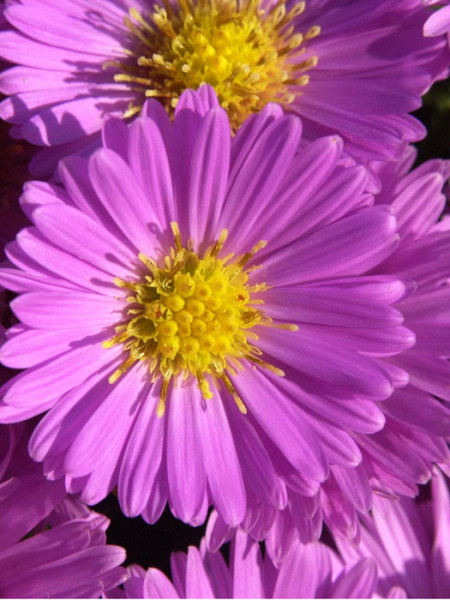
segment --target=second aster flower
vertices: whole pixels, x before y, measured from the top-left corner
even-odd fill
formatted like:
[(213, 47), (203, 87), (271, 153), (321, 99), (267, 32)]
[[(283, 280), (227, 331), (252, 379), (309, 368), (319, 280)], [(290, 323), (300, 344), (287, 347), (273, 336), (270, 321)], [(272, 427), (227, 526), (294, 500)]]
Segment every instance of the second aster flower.
[(398, 241), (395, 219), (389, 206), (375, 206), (366, 191), (367, 170), (341, 162), (342, 142), (334, 137), (322, 138), (299, 152), (301, 122), (272, 104), (250, 119), (232, 139), (229, 120), (209, 87), (185, 94), (178, 104), (173, 125), (159, 104), (151, 100), (144, 115), (127, 128), (121, 120), (109, 120), (104, 129), (104, 146), (89, 159), (66, 159), (59, 171), (64, 187), (40, 183), (28, 184), (21, 203), (35, 225), (22, 231), (6, 251), (13, 266), (1, 269), (0, 281), (21, 294), (11, 305), (21, 323), (10, 330), (1, 355), (6, 366), (28, 369), (4, 385), (0, 417), (3, 422), (18, 421), (48, 411), (33, 434), (29, 449), (52, 479), (65, 475), (68, 488), (94, 504), (117, 485), (122, 509), (129, 515), (141, 514), (150, 522), (157, 520), (167, 501), (176, 516), (194, 525), (203, 522), (212, 503), (227, 524), (240, 524), (253, 497), (276, 510), (287, 506), (287, 486), (306, 496), (314, 495), (334, 464), (357, 466), (363, 457), (350, 432), (372, 433), (382, 428), (385, 420), (376, 403), (392, 394), (395, 382), (383, 358), (404, 351), (414, 343), (414, 335), (402, 325), (402, 315), (390, 305), (405, 295), (405, 284), (394, 275), (364, 275), (391, 254)]
[(156, 97), (171, 115), (182, 92), (206, 83), (213, 86), (235, 129), (269, 102), (279, 103), (286, 111), (302, 116), (307, 139), (337, 133), (345, 139), (347, 151), (360, 160), (397, 158), (403, 142), (417, 141), (426, 135), (422, 124), (408, 114), (420, 106), (421, 97), (435, 80), (446, 76), (450, 59), (444, 39), (423, 37), (423, 25), (429, 14), (419, 0), (367, 0), (249, 1), (224, 0), (209, 2), (166, 0), (111, 0), (47, 1), (43, 11), (38, 0), (8, 0), (4, 15), (9, 25), (0, 35), (0, 57), (17, 65), (0, 75), (0, 91), (11, 96), (0, 104), (0, 117), (15, 124), (13, 134), (47, 148), (32, 163), (39, 172), (53, 170), (55, 156), (64, 156), (96, 141), (105, 115), (131, 117), (139, 113), (146, 98)]

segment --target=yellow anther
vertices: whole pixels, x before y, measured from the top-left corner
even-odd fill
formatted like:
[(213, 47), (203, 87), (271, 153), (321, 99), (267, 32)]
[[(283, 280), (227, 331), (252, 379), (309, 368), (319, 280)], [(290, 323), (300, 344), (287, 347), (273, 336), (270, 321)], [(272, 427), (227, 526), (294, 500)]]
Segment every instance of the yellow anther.
[(235, 401), (238, 408), (242, 414), (247, 414), (247, 408), (238, 394), (227, 374), (223, 373), (221, 377), (222, 380)]
[(207, 309), (211, 309), (209, 310), (215, 312), (222, 306), (222, 301), (218, 296), (214, 295), (205, 300), (205, 304)]
[(317, 26), (313, 26), (306, 32), (305, 37), (305, 39), (309, 39), (308, 40), (318, 36), (319, 35), (321, 31), (321, 27), (316, 25)]
[(286, 9), (285, 4), (278, 5), (274, 13), (274, 22), (278, 24), (280, 22), (285, 18), (286, 14)]
[(170, 381), (170, 379), (166, 378), (164, 378), (162, 384), (160, 393), (160, 397), (157, 408), (157, 416), (161, 418), (164, 415), (165, 411), (165, 405), (167, 397), (168, 392), (168, 388)]
[(249, 300), (250, 296), (247, 290), (243, 289), (238, 291), (235, 295), (235, 301), (238, 303), (242, 304), (246, 304)]
[(217, 335), (221, 330), (221, 326), (219, 322), (220, 321), (215, 320), (207, 323), (207, 331), (212, 335)]
[(248, 275), (245, 271), (240, 271), (233, 276), (232, 281), (233, 285), (236, 286), (244, 286), (247, 284), (248, 280)]
[(196, 285), (194, 295), (195, 298), (204, 302), (211, 296), (211, 290), (207, 283), (202, 282), (200, 282)]
[(174, 336), (162, 336), (159, 340), (158, 344), (158, 348), (161, 353), (165, 356), (173, 359), (176, 355), (180, 346), (179, 338)]
[(214, 294), (220, 295), (225, 294), (228, 286), (228, 282), (226, 277), (222, 273), (218, 273), (212, 277), (208, 282), (211, 290)]
[(290, 20), (294, 19), (295, 18), (304, 12), (306, 6), (306, 2), (302, 1), (297, 4), (289, 11), (288, 15)]
[(205, 310), (203, 314), (202, 315), (202, 320), (206, 322), (207, 323), (214, 320), (215, 316), (215, 311), (208, 309), (210, 308), (205, 308)]
[(215, 344), (214, 348), (215, 352), (219, 353), (220, 354), (225, 354), (229, 351), (230, 347), (230, 340), (228, 336), (224, 335), (218, 335), (215, 340)]
[(158, 332), (164, 336), (172, 336), (176, 334), (178, 330), (178, 326), (177, 322), (173, 320), (169, 320), (164, 322), (160, 324), (158, 328)]
[(264, 322), (264, 325), (271, 327), (278, 328), (276, 329), (286, 330), (294, 332), (299, 330), (299, 328), (297, 325), (288, 323), (282, 323)]
[(198, 384), (204, 398), (208, 399), (212, 398), (213, 395), (210, 389), (209, 383), (206, 380), (202, 372), (198, 370), (197, 374), (197, 378)]
[[(318, 64), (318, 60), (319, 60), (317, 56), (312, 56), (302, 63), (302, 69), (310, 69)], [(304, 75), (300, 78), (302, 79), (306, 76), (309, 80), (309, 75)]]
[(192, 323), (194, 317), (193, 316), (189, 311), (184, 309), (178, 312), (174, 315), (175, 320), (180, 324), (188, 324)]
[(201, 335), (205, 332), (207, 327), (205, 322), (201, 319), (195, 318), (192, 323), (191, 329), (193, 334), (197, 336)]
[(214, 347), (215, 343), (215, 339), (213, 335), (207, 334), (203, 334), (199, 339), (199, 341), (201, 349), (210, 352)]
[(219, 238), (212, 247), (210, 251), (210, 255), (214, 257), (216, 256), (223, 246), (228, 236), (228, 230), (226, 229), (222, 229), (220, 233)]
[(236, 314), (236, 310), (234, 306), (234, 299), (231, 300), (231, 305), (229, 305), (221, 309), (217, 314), (217, 318), (222, 322), (223, 320), (230, 319), (234, 318)]
[(179, 335), (183, 336), (184, 337), (190, 336), (192, 333), (191, 325), (190, 325), (187, 323), (183, 323), (179, 325)]
[(196, 286), (195, 282), (192, 277), (189, 273), (185, 274), (178, 273), (175, 278), (175, 284), (174, 282), (175, 289), (183, 298), (187, 298), (193, 295), (196, 290)]
[(203, 50), (204, 58), (211, 58), (216, 56), (216, 51), (212, 45), (208, 44)]
[(147, 257), (144, 253), (139, 253), (138, 256), (139, 260), (150, 270), (148, 271), (153, 271), (153, 270), (156, 266), (155, 262)]
[(187, 300), (186, 305), (187, 310), (195, 317), (198, 317), (202, 315), (205, 309), (205, 307), (204, 303), (198, 300), (192, 298)]
[(182, 248), (182, 244), (181, 235), (178, 224), (175, 222), (171, 222), (170, 224), (174, 238), (176, 251), (180, 251)]
[(304, 36), (300, 33), (293, 36), (292, 37), (290, 41), (289, 47), (292, 49), (293, 49), (300, 45), (303, 42)]
[(169, 308), (175, 312), (181, 311), (185, 305), (185, 301), (180, 295), (176, 294), (173, 294), (166, 296), (163, 298), (163, 302), (166, 307)]
[(200, 344), (199, 344), (198, 340), (192, 337), (185, 337), (187, 338), (182, 338), (180, 348), (183, 354), (188, 355), (193, 355), (197, 353), (200, 348)]
[(227, 334), (231, 334), (235, 333), (238, 329), (238, 324), (236, 320), (234, 319), (227, 319), (222, 321), (221, 322), (221, 328), (222, 332)]

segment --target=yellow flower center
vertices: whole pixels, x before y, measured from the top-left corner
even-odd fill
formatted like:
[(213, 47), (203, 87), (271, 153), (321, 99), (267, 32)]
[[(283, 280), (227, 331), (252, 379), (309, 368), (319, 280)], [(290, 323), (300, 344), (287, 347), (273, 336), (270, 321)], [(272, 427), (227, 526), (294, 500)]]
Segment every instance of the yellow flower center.
[[(276, 102), (285, 105), (291, 103), (300, 92), (298, 87), (308, 84), (309, 78), (308, 71), (318, 63), (316, 55), (305, 59), (306, 41), (320, 34), (320, 26), (313, 26), (301, 34), (292, 24), (305, 8), (305, 2), (296, 2), (287, 12), (285, 0), (280, 0), (267, 10), (262, 8), (259, 0), (162, 0), (164, 5), (155, 4), (152, 14), (143, 17), (136, 9), (130, 9), (130, 16), (125, 18), (131, 39), (128, 61), (106, 63), (120, 70), (115, 76), (115, 81), (128, 82), (136, 89), (143, 91), (146, 97), (157, 97), (171, 114), (180, 95), (187, 88), (196, 89), (205, 82), (214, 87), (220, 103), (228, 112), (231, 124), (235, 129), (252, 113), (260, 111), (267, 102)], [(140, 111), (141, 107), (131, 105), (125, 116), (130, 116)]]
[(162, 380), (159, 404), (157, 410), (159, 417), (164, 414), (169, 383), (194, 377), (205, 400), (212, 397), (211, 383), (218, 387), (220, 380), (232, 395), (241, 412), (246, 413), (245, 405), (237, 393), (229, 377), (244, 368), (243, 359), (282, 375), (282, 371), (261, 359), (261, 351), (249, 340), (257, 340), (258, 336), (252, 330), (255, 325), (273, 326), (295, 331), (297, 326), (283, 323), (276, 324), (258, 308), (264, 301), (253, 296), (267, 289), (266, 283), (249, 285), (249, 274), (256, 267), (246, 268), (246, 264), (266, 243), (261, 241), (249, 252), (235, 258), (233, 254), (217, 258), (228, 234), (224, 229), (218, 240), (207, 249), (202, 258), (194, 251), (191, 239), (184, 248), (177, 223), (171, 223), (175, 243), (161, 265), (143, 255), (138, 256), (149, 271), (138, 283), (116, 279), (116, 284), (133, 292), (127, 299), (130, 304), (125, 321), (116, 327), (116, 336), (104, 343), (105, 348), (121, 343), (129, 356), (108, 380), (113, 383), (137, 361), (147, 361), (153, 381)]

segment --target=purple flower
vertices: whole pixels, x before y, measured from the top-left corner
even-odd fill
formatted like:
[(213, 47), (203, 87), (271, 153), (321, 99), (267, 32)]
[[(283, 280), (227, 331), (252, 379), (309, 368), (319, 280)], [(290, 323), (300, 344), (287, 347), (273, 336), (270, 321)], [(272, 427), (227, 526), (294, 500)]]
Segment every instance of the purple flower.
[(24, 441), (24, 427), (20, 425), (0, 427), (0, 447), (2, 451), (2, 461), (0, 465), (0, 528), (2, 533), (0, 541), (1, 597), (100, 597), (103, 592), (118, 585), (126, 579), (126, 571), (118, 566), (125, 560), (125, 552), (122, 548), (106, 545), (105, 531), (110, 522), (103, 516), (88, 510), (86, 506), (76, 498), (67, 497), (62, 481), (50, 482), (39, 471), (38, 465), (28, 458)]
[[(100, 597), (103, 591), (115, 586), (125, 579), (125, 571), (118, 567), (125, 558), (125, 551), (118, 547), (105, 545), (105, 536), (102, 523), (90, 520), (73, 520), (49, 530), (43, 531), (16, 543), (0, 546), (0, 566), (2, 570), (2, 580), (0, 586), (0, 594), (5, 598), (46, 597)], [(2, 507), (9, 504), (9, 497), (4, 495), (10, 492), (16, 482), (12, 480), (0, 485), (2, 496)], [(11, 501), (16, 495), (11, 491)]]
[(401, 142), (415, 141), (426, 135), (423, 126), (408, 114), (420, 106), (420, 98), (435, 79), (445, 77), (450, 59), (443, 39), (422, 37), (422, 29), (428, 13), (419, 0), (402, 0), (394, 4), (389, 0), (274, 2), (270, 0), (243, 3), (227, 0), (218, 4), (116, 0), (66, 1), (63, 6), (56, 0), (41, 5), (38, 0), (7, 0), (5, 14), (11, 28), (0, 34), (0, 56), (18, 65), (0, 75), (0, 91), (11, 96), (0, 105), (0, 116), (15, 124), (12, 134), (42, 146), (58, 146), (45, 150), (33, 164), (41, 172), (49, 170), (57, 158), (98, 144), (97, 134), (106, 115), (129, 117), (139, 113), (146, 97), (157, 97), (171, 114), (183, 90), (207, 83), (213, 85), (235, 128), (251, 114), (259, 111), (269, 102), (276, 102), (303, 118), (306, 139), (337, 133), (345, 139), (348, 151), (360, 160), (397, 157)]
[(320, 543), (305, 545), (295, 543), (280, 570), (276, 569), (267, 556), (263, 557), (259, 545), (239, 531), (231, 544), (229, 566), (220, 553), (209, 552), (203, 540), (199, 550), (195, 547), (190, 547), (187, 554), (180, 552), (171, 554), (172, 583), (160, 570), (151, 568), (146, 571), (135, 564), (129, 568), (129, 579), (124, 583), (125, 598), (340, 598), (371, 598), (377, 582), (377, 571), (373, 560), (367, 559), (359, 560), (349, 568), (344, 567), (339, 557), (328, 547)]
[(372, 518), (366, 517), (362, 530), (360, 547), (356, 547), (345, 544), (342, 540), (337, 540), (341, 554), (349, 566), (365, 557), (369, 557), (377, 563), (379, 578), (377, 592), (381, 597), (446, 598), (450, 593), (450, 554), (448, 541), (450, 534), (450, 501), (448, 482), (442, 474), (436, 470), (432, 480), (432, 500), (415, 502), (406, 498), (393, 502), (378, 497), (372, 512)]
[(21, 294), (11, 305), (21, 323), (11, 328), (0, 355), (5, 365), (26, 370), (2, 387), (1, 421), (16, 422), (47, 411), (30, 440), (30, 453), (53, 479), (65, 475), (68, 489), (93, 504), (117, 485), (122, 508), (128, 516), (141, 514), (151, 523), (159, 517), (167, 501), (176, 516), (193, 525), (204, 522), (209, 504), (214, 504), (225, 523), (235, 527), (258, 502), (275, 512), (287, 506), (289, 489), (309, 501), (337, 464), (351, 474), (363, 458), (353, 435), (378, 432), (385, 424), (381, 404), (403, 380), (384, 358), (403, 352), (414, 343), (414, 335), (402, 325), (402, 315), (390, 305), (404, 297), (406, 286), (395, 275), (365, 274), (391, 254), (399, 240), (391, 207), (372, 206), (373, 198), (365, 192), (368, 177), (365, 168), (341, 162), (342, 142), (334, 137), (322, 138), (300, 151), (301, 121), (271, 104), (254, 116), (232, 138), (228, 120), (210, 87), (204, 86), (196, 93), (186, 92), (178, 104), (173, 126), (158, 102), (150, 101), (143, 116), (128, 129), (119, 119), (106, 121), (103, 147), (88, 160), (75, 157), (63, 161), (59, 173), (64, 187), (38, 182), (28, 184), (21, 203), (35, 226), (22, 231), (5, 251), (13, 265), (1, 269), (0, 281)]
[[(366, 513), (372, 505), (373, 492), (394, 498), (401, 496), (414, 496), (418, 493), (417, 483), (426, 483), (431, 475), (434, 462), (450, 463), (450, 457), (446, 441), (450, 433), (450, 417), (448, 408), (442, 401), (450, 401), (449, 383), (450, 330), (448, 308), (450, 304), (450, 241), (449, 220), (438, 221), (446, 203), (441, 190), (450, 173), (449, 161), (431, 160), (409, 173), (416, 152), (411, 148), (406, 148), (399, 162), (372, 164), (382, 184), (382, 192), (375, 198), (380, 206), (389, 205), (396, 211), (400, 243), (384, 262), (376, 267), (375, 272), (401, 277), (409, 292), (393, 306), (403, 314), (404, 325), (416, 333), (416, 344), (406, 351), (383, 359), (397, 382), (395, 393), (378, 405), (384, 416), (384, 427), (378, 431), (366, 431), (354, 422), (351, 438), (361, 451), (361, 460), (356, 467), (342, 461), (332, 460), (330, 477), (319, 488), (308, 492), (289, 486), (287, 507), (284, 511), (268, 510), (261, 502), (253, 504), (241, 526), (257, 540), (265, 539), (267, 550), (274, 562), (280, 564), (297, 535), (303, 543), (319, 538), (323, 520), (336, 535), (358, 542), (360, 533), (359, 515)], [(228, 527), (218, 515), (212, 514), (207, 531), (208, 545), (215, 550), (233, 534), (233, 529)], [(388, 343), (381, 336), (376, 343)]]
[(431, 160), (408, 173), (415, 156), (411, 149), (406, 149), (395, 170), (394, 165), (379, 165), (378, 172), (383, 188), (376, 204), (393, 206), (397, 219), (400, 242), (396, 249), (374, 272), (395, 274), (412, 285), (410, 292), (394, 305), (404, 316), (404, 325), (415, 332), (416, 344), (400, 356), (387, 359), (393, 369), (398, 369), (399, 377), (403, 373), (408, 373), (408, 385), (397, 389), (382, 407), (387, 421), (384, 429), (369, 437), (355, 436), (366, 460), (367, 471), (376, 482), (374, 487), (384, 482), (386, 491), (394, 495), (414, 496), (417, 492), (416, 483), (424, 483), (430, 478), (432, 462), (449, 462), (450, 458), (445, 438), (449, 437), (450, 423), (448, 408), (443, 401), (450, 401), (449, 385), (450, 377), (450, 328), (448, 309), (450, 298), (450, 233), (448, 221), (439, 221), (445, 206), (445, 198), (441, 191), (450, 174), (449, 161)]
[[(441, 191), (450, 174), (450, 161), (431, 160), (408, 173), (409, 168), (414, 159), (414, 154), (407, 148), (402, 161), (397, 164), (397, 173), (393, 172), (392, 166), (379, 167), (378, 173), (383, 183), (383, 191), (377, 199), (380, 204), (389, 204), (394, 208), (397, 218), (400, 243), (395, 252), (375, 270), (385, 273), (391, 273), (414, 282), (414, 289), (396, 305), (405, 317), (405, 325), (415, 332), (417, 343), (398, 358), (389, 359), (392, 365), (409, 373), (409, 385), (395, 392), (384, 406), (386, 414), (397, 424), (403, 422), (410, 430), (432, 436), (434, 442), (419, 442), (423, 448), (427, 446), (430, 453), (437, 451), (435, 435), (448, 436), (449, 416), (439, 399), (450, 401), (449, 383), (450, 377), (450, 326), (448, 310), (450, 299), (450, 231), (448, 220), (439, 221), (445, 206), (445, 197)], [(398, 479), (405, 482), (405, 471), (399, 466), (395, 473)], [(381, 445), (386, 445), (387, 440), (380, 440)], [(441, 443), (442, 450), (447, 446)]]

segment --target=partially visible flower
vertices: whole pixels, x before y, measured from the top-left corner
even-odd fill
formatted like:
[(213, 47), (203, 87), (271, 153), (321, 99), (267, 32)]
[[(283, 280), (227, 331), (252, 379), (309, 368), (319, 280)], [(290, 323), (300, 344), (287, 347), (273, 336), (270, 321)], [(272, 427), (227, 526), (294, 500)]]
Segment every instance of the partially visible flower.
[[(432, 430), (445, 422), (442, 404), (434, 397), (450, 401), (448, 382), (450, 378), (450, 322), (448, 309), (450, 301), (450, 233), (447, 221), (441, 219), (446, 200), (442, 190), (450, 175), (450, 161), (431, 160), (408, 173), (408, 165), (414, 158), (408, 149), (404, 156), (405, 160), (398, 163), (398, 172), (393, 174), (391, 166), (379, 165), (378, 174), (383, 184), (383, 192), (376, 198), (376, 203), (392, 205), (397, 217), (400, 243), (395, 252), (377, 268), (383, 273), (388, 272), (414, 282), (414, 290), (396, 305), (405, 317), (405, 324), (416, 333), (416, 344), (404, 353), (400, 360), (391, 359), (392, 364), (409, 372), (410, 384), (401, 393), (411, 393), (415, 401), (410, 408), (417, 407), (417, 414), (406, 411), (414, 420), (409, 426)], [(390, 408), (392, 417), (401, 419), (405, 412), (399, 405), (394, 411), (393, 405), (399, 400), (394, 395), (386, 406)]]
[[(395, 306), (404, 317), (404, 325), (417, 334), (414, 347), (382, 361), (391, 369), (391, 375), (398, 378), (398, 386), (391, 396), (378, 405), (384, 416), (384, 427), (367, 435), (363, 423), (354, 422), (351, 437), (361, 450), (362, 459), (357, 466), (351, 467), (334, 459), (328, 479), (315, 489), (306, 490), (289, 486), (287, 509), (283, 511), (269, 510), (259, 502), (254, 502), (241, 526), (258, 540), (265, 539), (268, 552), (277, 565), (283, 560), (296, 536), (304, 542), (319, 538), (323, 520), (334, 533), (358, 543), (360, 532), (359, 517), (371, 508), (374, 492), (394, 499), (399, 496), (415, 496), (418, 492), (417, 483), (426, 483), (431, 476), (434, 463), (442, 463), (448, 470), (450, 463), (450, 456), (446, 440), (450, 434), (450, 415), (447, 403), (450, 399), (450, 366), (448, 360), (450, 355), (450, 232), (447, 221), (439, 220), (445, 205), (442, 188), (450, 174), (450, 162), (439, 160), (429, 161), (409, 172), (415, 157), (414, 149), (407, 147), (398, 162), (371, 164), (382, 184), (382, 191), (376, 198), (377, 204), (392, 206), (398, 219), (400, 242), (396, 249), (375, 271), (380, 274), (385, 273), (401, 277), (409, 291)], [(215, 550), (234, 533), (214, 512), (207, 528), (208, 544)], [(380, 337), (377, 343), (382, 346), (387, 340)]]
[(125, 551), (119, 547), (106, 545), (105, 532), (110, 522), (104, 516), (90, 511), (78, 498), (68, 498), (62, 481), (50, 482), (41, 474), (39, 466), (27, 456), (25, 433), (23, 425), (0, 426), (0, 444), (2, 460), (0, 468), (0, 569), (2, 574), (0, 582), (0, 596), (6, 598), (43, 597), (100, 597), (103, 592), (120, 584), (126, 577), (126, 571), (119, 566), (125, 559)]
[[(118, 568), (125, 558), (125, 553), (122, 548), (106, 545), (105, 530), (105, 521), (103, 517), (96, 520), (72, 520), (45, 531), (29, 535), (21, 541), (12, 542), (8, 525), (2, 529), (2, 540), (0, 546), (0, 567), (2, 574), (0, 585), (0, 594), (6, 598), (37, 598), (100, 597), (104, 591), (116, 586), (126, 578), (125, 570)], [(17, 481), (11, 480), (0, 485), (0, 491), (2, 495), (1, 510), (6, 508), (8, 516), (11, 516), (11, 505), (21, 493), (20, 487), (15, 488)], [(30, 513), (34, 506), (31, 498), (30, 503), (20, 515), (15, 513), (16, 519), (27, 518), (27, 508)]]
[(343, 3), (332, 0), (238, 2), (234, 0), (215, 2), (158, 2), (115, 0), (67, 1), (51, 0), (42, 5), (36, 0), (7, 0), (5, 15), (11, 27), (0, 35), (0, 56), (18, 65), (0, 75), (0, 91), (11, 96), (0, 105), (0, 116), (14, 124), (13, 136), (22, 136), (40, 146), (57, 146), (43, 151), (34, 167), (49, 171), (56, 158), (77, 151), (82, 152), (100, 143), (98, 133), (106, 115), (131, 117), (139, 113), (146, 97), (156, 97), (171, 114), (182, 92), (188, 88), (197, 89), (203, 82), (214, 86), (222, 106), (228, 111), (234, 129), (270, 102), (278, 102), (283, 108), (303, 117), (306, 139), (316, 139), (324, 135), (339, 134), (345, 139), (348, 151), (359, 159), (396, 158), (401, 142), (411, 142), (425, 136), (425, 129), (409, 113), (420, 106), (421, 97), (435, 80), (446, 76), (450, 59), (444, 40), (423, 37), (422, 30), (428, 13), (419, 0), (361, 0)]
[(47, 412), (31, 437), (30, 451), (51, 479), (66, 476), (67, 487), (89, 503), (99, 502), (116, 484), (123, 512), (156, 521), (168, 501), (174, 515), (194, 525), (203, 522), (212, 503), (228, 526), (237, 526), (258, 502), (270, 513), (284, 508), (292, 496), (313, 504), (322, 483), (340, 466), (351, 481), (359, 478), (362, 453), (353, 436), (372, 434), (384, 427), (383, 401), (404, 381), (386, 359), (411, 347), (414, 337), (393, 305), (409, 288), (397, 276), (365, 275), (391, 254), (399, 241), (391, 207), (372, 206), (373, 197), (366, 193), (367, 170), (342, 163), (342, 142), (336, 137), (322, 138), (300, 150), (301, 121), (271, 104), (252, 117), (232, 138), (228, 119), (210, 87), (202, 86), (198, 92), (186, 92), (176, 107), (174, 125), (156, 101), (148, 102), (147, 114), (126, 127), (121, 120), (109, 119), (104, 128), (104, 147), (87, 160), (74, 157), (63, 162), (59, 174), (65, 187), (41, 183), (28, 184), (21, 203), (35, 225), (22, 231), (6, 250), (13, 265), (1, 269), (0, 280), (22, 294), (11, 304), (21, 324), (12, 328), (0, 354), (9, 367), (28, 369), (2, 387), (1, 420), (9, 423)]
[(360, 547), (352, 546), (339, 539), (335, 540), (347, 565), (358, 564), (361, 558), (369, 557), (377, 563), (379, 576), (377, 592), (382, 597), (437, 598), (448, 598), (450, 594), (450, 499), (447, 479), (437, 470), (432, 479), (432, 500), (418, 501), (403, 499), (394, 502), (381, 498), (377, 498), (372, 511), (372, 518), (364, 517)]
[(377, 569), (372, 559), (362, 559), (349, 568), (345, 567), (339, 557), (328, 547), (320, 543), (305, 545), (295, 542), (281, 568), (277, 570), (267, 556), (263, 557), (259, 545), (240, 531), (231, 542), (229, 566), (220, 553), (209, 552), (203, 540), (199, 550), (195, 547), (190, 547), (187, 553), (173, 553), (171, 557), (172, 582), (159, 570), (151, 568), (146, 571), (135, 564), (129, 568), (129, 579), (124, 583), (125, 598), (370, 598), (377, 583)]
[(434, 11), (424, 24), (424, 36), (437, 36), (447, 34), (450, 44), (450, 2), (447, 0), (423, 0), (425, 5), (436, 7), (435, 12)]

